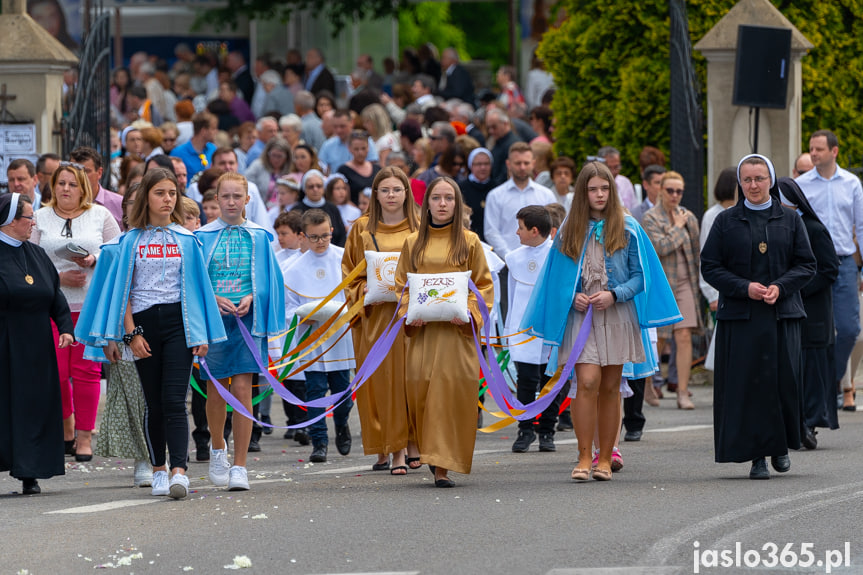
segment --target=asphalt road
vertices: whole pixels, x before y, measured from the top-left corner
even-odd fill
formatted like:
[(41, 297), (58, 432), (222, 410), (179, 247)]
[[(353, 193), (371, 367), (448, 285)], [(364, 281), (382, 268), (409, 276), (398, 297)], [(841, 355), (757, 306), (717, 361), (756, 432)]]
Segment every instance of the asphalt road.
[[(376, 458), (362, 455), (358, 424), (354, 415), (354, 452), (343, 458), (332, 449), (328, 464), (307, 464), (310, 449), (281, 438), (281, 432), (262, 438), (262, 449), (250, 463), (251, 492), (227, 492), (209, 485), (206, 464), (191, 462), (192, 494), (183, 501), (151, 497), (148, 489), (132, 488), (132, 461), (96, 459), (90, 464), (76, 464), (68, 457), (66, 475), (41, 482), (42, 496), (19, 496), (20, 483), (6, 476), (0, 479), (0, 574), (92, 573), (101, 568), (123, 573), (225, 573), (239, 555), (252, 563), (243, 573), (314, 574), (523, 574), (528, 575), (726, 573), (863, 573), (863, 446), (863, 413), (840, 413), (840, 431), (820, 431), (818, 450), (791, 453), (792, 471), (767, 481), (749, 481), (747, 464), (714, 464), (710, 387), (695, 387), (696, 411), (677, 411), (673, 398), (664, 400), (659, 408), (645, 407), (648, 423), (642, 442), (622, 444), (625, 467), (611, 482), (573, 483), (569, 477), (576, 455), (574, 434), (558, 432), (556, 453), (511, 454), (514, 427), (478, 437), (472, 475), (454, 475), (456, 489), (435, 489), (427, 467), (400, 477), (369, 470)], [(777, 567), (770, 569), (772, 544), (776, 546)], [(730, 567), (707, 566), (727, 560)]]

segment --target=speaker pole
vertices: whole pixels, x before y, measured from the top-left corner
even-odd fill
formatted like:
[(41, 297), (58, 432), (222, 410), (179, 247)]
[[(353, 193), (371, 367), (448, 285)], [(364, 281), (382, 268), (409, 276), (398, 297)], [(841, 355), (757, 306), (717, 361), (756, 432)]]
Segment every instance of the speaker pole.
[(759, 124), (760, 114), (760, 107), (755, 107), (754, 135), (753, 138), (753, 146), (752, 153), (757, 153), (758, 149)]

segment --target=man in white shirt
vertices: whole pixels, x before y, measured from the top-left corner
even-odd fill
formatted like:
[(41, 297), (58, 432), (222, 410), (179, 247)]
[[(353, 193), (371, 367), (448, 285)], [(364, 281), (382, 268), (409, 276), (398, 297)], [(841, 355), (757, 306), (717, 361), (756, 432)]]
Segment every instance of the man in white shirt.
[[(334, 135), (323, 144), (318, 152), (319, 160), (327, 165), (332, 173), (340, 166), (348, 162), (352, 157), (348, 147), (352, 124), (351, 116), (349, 110), (336, 110), (333, 119)], [(369, 136), (368, 140), (369, 144), (367, 160), (377, 162), (379, 157), (373, 141)]]
[[(854, 241), (855, 232), (858, 239), (863, 238), (863, 189), (857, 176), (839, 167), (836, 161), (839, 147), (837, 135), (828, 130), (817, 130), (810, 138), (810, 156), (815, 168), (799, 176), (796, 180), (813, 209), (830, 233), (840, 262), (839, 275), (833, 285), (833, 309), (836, 334), (835, 351), (835, 374), (838, 382), (843, 377), (859, 331), (859, 303), (857, 291), (857, 268), (853, 257), (857, 250)], [(846, 397), (846, 405), (851, 408), (852, 404)]]
[[(510, 147), (506, 165), (512, 176), (487, 194), (484, 215), (484, 230), (485, 238), (500, 258), (505, 260), (508, 253), (520, 247), (520, 241), (517, 234), (518, 226), (517, 214), (521, 208), (530, 205), (546, 205), (557, 202), (556, 194), (549, 189), (536, 183), (531, 177), (535, 163), (533, 151), (526, 142), (516, 142)], [(507, 305), (507, 273), (505, 269), (500, 272), (501, 288), (501, 308)], [(502, 314), (506, 316), (506, 309), (502, 309)]]

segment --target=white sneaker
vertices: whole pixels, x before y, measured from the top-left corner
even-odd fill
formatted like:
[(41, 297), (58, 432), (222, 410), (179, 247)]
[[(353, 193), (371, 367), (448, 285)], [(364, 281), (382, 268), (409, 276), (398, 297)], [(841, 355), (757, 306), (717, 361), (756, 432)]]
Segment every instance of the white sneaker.
[(236, 491), (249, 490), (250, 488), (247, 477), (247, 471), (245, 467), (237, 466), (232, 466), (229, 471), (228, 491)]
[(150, 487), (153, 483), (153, 472), (149, 462), (145, 460), (136, 460), (135, 464), (134, 479), (134, 487)]
[(209, 479), (213, 485), (220, 487), (228, 486), (230, 466), (227, 457), (227, 448), (219, 450), (213, 449), (210, 450), (209, 474)]
[(169, 488), (169, 496), (175, 499), (184, 499), (188, 494), (189, 484), (189, 480), (187, 476), (178, 472), (171, 478)]
[(152, 486), (152, 490), (151, 494), (154, 496), (165, 496), (169, 495), (169, 477), (167, 471), (156, 471), (153, 473)]

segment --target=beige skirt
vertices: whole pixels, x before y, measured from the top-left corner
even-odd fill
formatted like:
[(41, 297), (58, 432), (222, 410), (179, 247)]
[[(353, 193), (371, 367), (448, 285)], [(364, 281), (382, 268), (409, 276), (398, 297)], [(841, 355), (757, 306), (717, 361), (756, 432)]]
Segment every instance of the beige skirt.
[[(640, 363), (646, 360), (641, 338), (634, 302), (628, 301), (615, 304), (606, 310), (598, 311), (594, 309), (592, 321), (592, 328), (584, 348), (576, 362), (602, 366), (615, 365), (622, 365), (629, 362)], [(566, 330), (563, 339), (558, 360), (559, 365), (564, 365), (568, 359), (584, 319), (584, 315), (573, 307), (569, 311)]]

